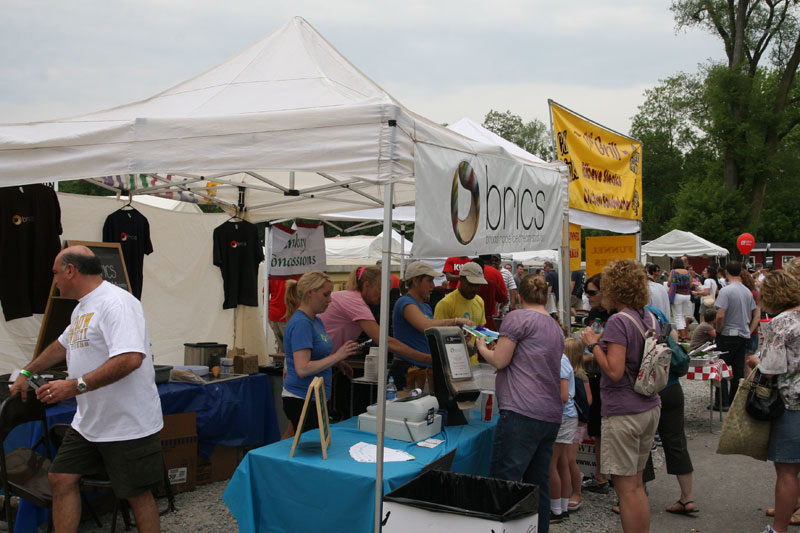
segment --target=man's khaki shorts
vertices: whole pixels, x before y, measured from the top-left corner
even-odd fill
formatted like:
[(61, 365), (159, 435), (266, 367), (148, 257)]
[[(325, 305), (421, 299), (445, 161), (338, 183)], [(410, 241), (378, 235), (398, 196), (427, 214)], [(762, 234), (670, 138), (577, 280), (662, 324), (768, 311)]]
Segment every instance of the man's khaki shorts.
[(159, 486), (164, 481), (164, 466), (159, 433), (137, 439), (113, 442), (90, 442), (71, 427), (67, 431), (50, 468), (50, 473), (77, 474), (91, 476), (107, 476), (111, 483), (116, 497), (126, 499), (134, 497)]
[(606, 474), (625, 476), (632, 476), (644, 470), (658, 424), (661, 409), (660, 405), (641, 413), (603, 417), (601, 429), (601, 471)]

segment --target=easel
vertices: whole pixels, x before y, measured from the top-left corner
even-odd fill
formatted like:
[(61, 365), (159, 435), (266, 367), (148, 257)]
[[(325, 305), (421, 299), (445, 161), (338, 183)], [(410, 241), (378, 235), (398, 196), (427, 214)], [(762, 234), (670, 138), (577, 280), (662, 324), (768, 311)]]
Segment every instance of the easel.
[(327, 448), (331, 443), (331, 438), (324, 382), (323, 378), (319, 376), (313, 379), (308, 389), (307, 393), (301, 413), (289, 457), (293, 457), (296, 447), (298, 444), (302, 433), (312, 393), (314, 394), (318, 419), (323, 459), (327, 460)]

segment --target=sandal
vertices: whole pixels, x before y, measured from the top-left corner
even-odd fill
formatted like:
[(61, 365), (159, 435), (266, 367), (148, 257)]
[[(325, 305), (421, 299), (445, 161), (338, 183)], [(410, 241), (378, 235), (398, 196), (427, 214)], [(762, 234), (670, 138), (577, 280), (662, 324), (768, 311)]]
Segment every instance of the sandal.
[[(800, 507), (798, 507), (791, 516), (790, 520), (789, 525), (800, 525)], [(765, 515), (769, 517), (774, 517), (775, 512), (775, 508), (769, 508), (765, 510)]]
[(620, 505), (619, 506), (619, 501), (617, 501), (616, 504), (611, 506), (611, 511), (616, 514), (619, 515), (621, 514)]
[(571, 512), (576, 511), (581, 508), (583, 501), (581, 500), (582, 501), (569, 500), (568, 503), (568, 511)]
[[(687, 505), (692, 505), (695, 503), (693, 501), (689, 501), (685, 502), (678, 500), (669, 508), (665, 509), (666, 512), (674, 514), (687, 515), (699, 512), (699, 510), (693, 507), (692, 509), (687, 509)], [(676, 505), (681, 506), (677, 509), (672, 508)]]

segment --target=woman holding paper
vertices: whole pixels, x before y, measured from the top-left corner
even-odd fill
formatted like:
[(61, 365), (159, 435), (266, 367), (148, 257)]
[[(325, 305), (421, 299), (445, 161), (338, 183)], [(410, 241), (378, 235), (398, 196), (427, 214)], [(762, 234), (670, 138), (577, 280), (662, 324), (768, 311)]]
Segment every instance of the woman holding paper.
[(494, 350), (490, 350), (483, 339), (477, 338), (478, 351), (483, 358), (498, 369), (496, 380), (496, 393), (500, 416), (494, 435), (490, 468), (490, 477), (536, 484), (540, 489), (538, 512), (538, 531), (545, 533), (549, 531), (550, 513), (549, 474), (553, 448), (562, 421), (561, 374), (561, 358), (564, 347), (564, 335), (558, 323), (551, 318), (545, 307), (548, 295), (547, 284), (541, 276), (527, 275), (518, 288), (522, 303), (521, 308), (510, 312), (501, 324), (500, 335)]
[[(298, 423), (307, 392), (313, 378), (322, 375), (325, 385), (326, 398), (330, 398), (331, 388), (332, 366), (340, 363), (347, 357), (356, 353), (359, 345), (352, 341), (345, 342), (336, 352), (323, 324), (318, 315), (326, 310), (331, 301), (333, 285), (327, 275), (321, 272), (314, 271), (305, 274), (297, 281), (291, 280), (287, 281), (285, 298), (287, 313), (290, 317), (285, 330), (284, 337), (286, 374), (282, 395), (282, 401), (285, 413), (294, 428), (298, 428)], [(318, 428), (317, 416), (307, 417), (303, 430)]]
[[(393, 325), (395, 338), (410, 347), (426, 354), (430, 354), (429, 343), (423, 332), (428, 328), (447, 326), (474, 325), (472, 321), (466, 318), (433, 319), (433, 311), (427, 302), (435, 286), (433, 280), (444, 275), (422, 261), (416, 261), (407, 266), (399, 289), (405, 294), (399, 298), (393, 307)], [(396, 354), (390, 370), (390, 376), (394, 377), (394, 382), (399, 390), (406, 388), (408, 377), (423, 376), (423, 379), (415, 379), (416, 383), (424, 385), (426, 370), (432, 367), (429, 363), (421, 362), (405, 357), (401, 354)]]

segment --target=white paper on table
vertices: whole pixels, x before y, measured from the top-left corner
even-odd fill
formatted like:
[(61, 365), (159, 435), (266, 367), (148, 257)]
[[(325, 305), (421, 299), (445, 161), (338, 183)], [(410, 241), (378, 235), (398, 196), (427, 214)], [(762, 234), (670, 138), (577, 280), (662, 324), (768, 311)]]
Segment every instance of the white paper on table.
[[(352, 458), (359, 462), (369, 462), (376, 463), (377, 448), (375, 444), (369, 444), (364, 442), (360, 442), (350, 446), (350, 454)], [(384, 462), (398, 462), (414, 460), (414, 456), (404, 451), (384, 447)]]

